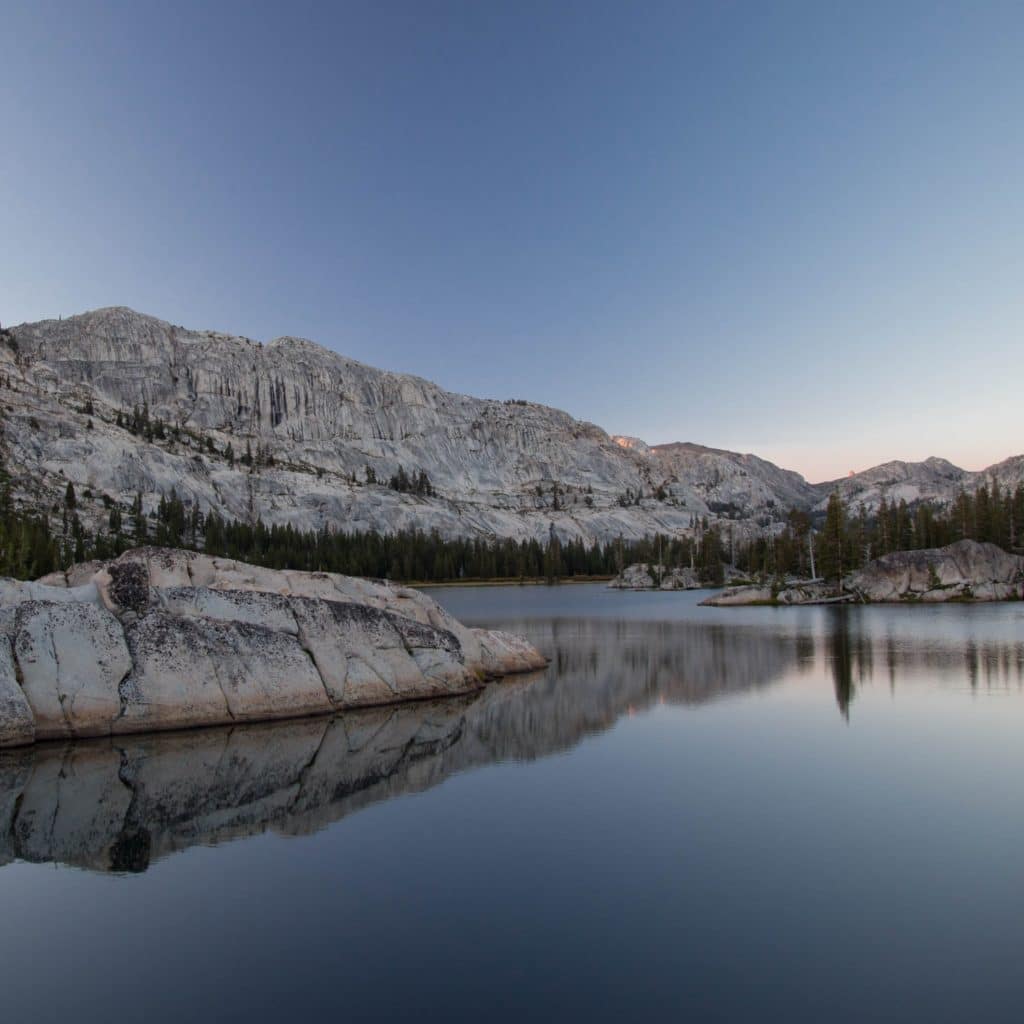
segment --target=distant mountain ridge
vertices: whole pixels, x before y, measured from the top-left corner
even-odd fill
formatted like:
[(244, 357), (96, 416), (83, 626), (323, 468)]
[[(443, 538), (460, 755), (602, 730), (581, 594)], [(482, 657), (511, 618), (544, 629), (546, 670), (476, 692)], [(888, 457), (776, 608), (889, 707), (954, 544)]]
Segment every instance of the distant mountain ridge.
[(816, 485), (820, 496), (816, 508), (822, 511), (831, 491), (836, 489), (854, 510), (862, 504), (870, 511), (876, 510), (883, 496), (888, 503), (905, 501), (912, 506), (921, 502), (929, 502), (944, 505), (951, 503), (961, 489), (972, 492), (983, 484), (990, 484), (997, 479), (1001, 487), (1012, 489), (1024, 482), (1024, 455), (1011, 457), (977, 472), (967, 471), (942, 458), (931, 457), (921, 462), (890, 461), (845, 478)]
[[(128, 508), (139, 494), (147, 512), (170, 493), (229, 518), (291, 524), (297, 528), (393, 531), (415, 528), (456, 536), (599, 540), (633, 539), (659, 532), (682, 535), (702, 521), (728, 521), (741, 534), (776, 528), (791, 506), (820, 511), (834, 486), (851, 502), (875, 508), (881, 499), (950, 502), (962, 485), (970, 489), (995, 472), (1006, 487), (1024, 481), (1024, 456), (1015, 456), (978, 474), (935, 458), (922, 463), (889, 463), (832, 483), (811, 485), (801, 475), (757, 457), (684, 442), (649, 446), (638, 439), (615, 436), (559, 410), (530, 402), (485, 400), (449, 392), (422, 378), (368, 367), (301, 338), (283, 337), (264, 344), (224, 333), (189, 330), (118, 306), (55, 321), (19, 325), (2, 332), (0, 351), (3, 458), (19, 503), (51, 512), (60, 508), (68, 482), (73, 483), (84, 523), (103, 524), (111, 507)], [(167, 429), (133, 431), (126, 425), (136, 407)], [(428, 478), (430, 490), (388, 486), (394, 476)]]

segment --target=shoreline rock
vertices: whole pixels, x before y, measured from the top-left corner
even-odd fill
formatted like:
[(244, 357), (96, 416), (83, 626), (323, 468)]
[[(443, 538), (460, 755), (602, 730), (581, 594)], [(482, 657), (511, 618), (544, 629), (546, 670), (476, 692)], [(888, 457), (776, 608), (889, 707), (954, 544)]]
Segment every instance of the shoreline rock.
[(31, 583), (0, 579), (0, 748), (50, 739), (113, 735), (326, 714), (345, 709), (464, 694), (478, 690), (487, 679), (546, 667), (546, 658), (524, 639), (500, 631), (472, 629), (457, 621), (429, 597), (408, 587), (332, 574), (272, 570), (188, 551), (141, 547), (109, 563), (88, 563)]
[(932, 603), (955, 600), (994, 601), (1024, 598), (1024, 557), (1008, 553), (996, 545), (969, 540), (962, 540), (942, 548), (896, 552), (870, 562), (864, 568), (849, 575), (843, 583), (867, 601), (920, 601)]
[(995, 601), (1024, 599), (1024, 557), (1011, 554), (992, 544), (963, 540), (941, 548), (895, 552), (872, 561), (843, 579), (842, 592), (837, 594), (834, 586), (820, 581), (790, 581), (778, 591), (767, 585), (755, 585), (728, 588), (701, 601), (704, 606), (783, 605), (801, 605), (835, 603), (940, 603), (958, 601)]
[(847, 603), (855, 599), (855, 595), (848, 592), (837, 596), (835, 587), (820, 580), (787, 580), (784, 586), (778, 589), (768, 584), (746, 584), (727, 587), (699, 602), (705, 606), (740, 606), (761, 605), (778, 606)]

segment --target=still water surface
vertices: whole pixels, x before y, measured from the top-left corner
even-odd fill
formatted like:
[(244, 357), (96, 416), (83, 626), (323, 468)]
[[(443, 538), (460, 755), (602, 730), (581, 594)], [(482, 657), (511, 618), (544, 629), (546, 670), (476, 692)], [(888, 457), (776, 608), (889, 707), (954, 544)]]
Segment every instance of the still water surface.
[(548, 671), (492, 685), (479, 696), (288, 723), (42, 747), (0, 756), (0, 1005), (10, 1021), (366, 1019), (421, 1020), (600, 1020), (1017, 1021), (1024, 1013), (1020, 964), (1024, 943), (1024, 604), (928, 607), (702, 609), (697, 594), (620, 593), (590, 586), (437, 589), (433, 595), (466, 622), (503, 626), (529, 635), (553, 660)]

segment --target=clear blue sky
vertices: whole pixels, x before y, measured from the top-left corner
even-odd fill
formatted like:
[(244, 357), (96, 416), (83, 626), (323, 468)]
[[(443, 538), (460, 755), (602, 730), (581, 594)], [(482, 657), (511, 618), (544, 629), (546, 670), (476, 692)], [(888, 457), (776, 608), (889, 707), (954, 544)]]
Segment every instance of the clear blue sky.
[(373, 365), (418, 373), (464, 393), (538, 400), (651, 442), (687, 440), (757, 452), (820, 480), (889, 459), (944, 455), (972, 469), (1024, 450), (1021, 412), (1024, 377), (1024, 5), (985, 3), (641, 3), (557, 2), (175, 3), (5, 0), (0, 54), (0, 321), (8, 323), (120, 303), (189, 326), (233, 331), (263, 340), (286, 333), (306, 336)]

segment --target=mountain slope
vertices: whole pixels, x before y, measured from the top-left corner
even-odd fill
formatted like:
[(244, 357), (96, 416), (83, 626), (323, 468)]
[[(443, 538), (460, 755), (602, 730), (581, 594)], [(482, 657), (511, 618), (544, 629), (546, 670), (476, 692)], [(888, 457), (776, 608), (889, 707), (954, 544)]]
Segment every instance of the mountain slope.
[(818, 491), (798, 473), (783, 469), (752, 454), (740, 454), (689, 443), (674, 443), (654, 446), (649, 449), (654, 459), (675, 480), (679, 481), (695, 499), (703, 498), (714, 512), (729, 514), (759, 514), (766, 517), (773, 510), (784, 512), (793, 507), (804, 507), (816, 499)]
[[(421, 378), (374, 369), (297, 338), (281, 338), (264, 345), (240, 337), (189, 330), (122, 308), (109, 308), (66, 319), (15, 326), (0, 351), (5, 442), (7, 463), (20, 498), (42, 508), (61, 502), (68, 480), (74, 483), (85, 518), (106, 516), (103, 498), (126, 508), (139, 492), (148, 511), (174, 487), (181, 498), (230, 517), (288, 523), (304, 529), (436, 529), (445, 536), (478, 534), (546, 539), (552, 529), (563, 538), (608, 539), (687, 530), (694, 519), (734, 505), (742, 496), (733, 485), (732, 456), (724, 454), (717, 484), (711, 468), (696, 485), (680, 478), (673, 461), (622, 447), (598, 427), (534, 403), (483, 400), (448, 392)], [(179, 429), (174, 435), (148, 440), (116, 425), (119, 412), (126, 418), (135, 406)], [(412, 494), (367, 482), (367, 468), (381, 482), (400, 471), (427, 473), (434, 495)], [(263, 456), (254, 472), (237, 461), (247, 449)], [(771, 511), (766, 501), (740, 510), (743, 520)], [(237, 457), (233, 466), (225, 456), (229, 444)]]
[[(2, 332), (0, 355), (3, 454), (17, 501), (58, 513), (69, 481), (74, 485), (83, 522), (92, 528), (105, 520), (112, 505), (126, 511), (139, 493), (148, 512), (169, 492), (230, 518), (290, 524), (301, 529), (377, 530), (435, 529), (444, 536), (491, 536), (599, 540), (685, 533), (699, 520), (728, 520), (741, 535), (777, 525), (791, 506), (820, 507), (834, 485), (858, 501), (876, 502), (881, 494), (950, 500), (962, 482), (981, 478), (935, 459), (919, 465), (894, 463), (833, 484), (811, 485), (799, 475), (756, 457), (683, 443), (650, 447), (636, 438), (614, 437), (561, 411), (529, 402), (484, 400), (445, 391), (428, 380), (369, 367), (302, 339), (284, 337), (264, 345), (242, 337), (184, 328), (116, 306), (61, 320), (20, 325)], [(168, 425), (164, 436), (125, 428), (135, 407)], [(412, 494), (386, 485), (400, 470), (412, 477), (425, 472), (431, 487)], [(1021, 480), (1024, 458), (1000, 464), (1009, 478)]]

